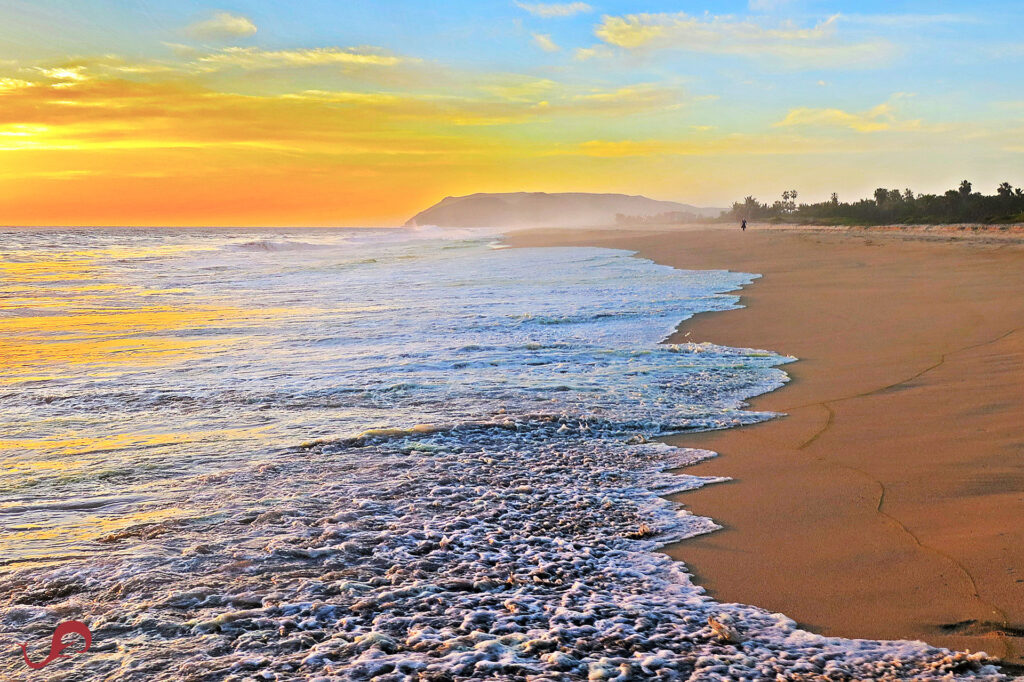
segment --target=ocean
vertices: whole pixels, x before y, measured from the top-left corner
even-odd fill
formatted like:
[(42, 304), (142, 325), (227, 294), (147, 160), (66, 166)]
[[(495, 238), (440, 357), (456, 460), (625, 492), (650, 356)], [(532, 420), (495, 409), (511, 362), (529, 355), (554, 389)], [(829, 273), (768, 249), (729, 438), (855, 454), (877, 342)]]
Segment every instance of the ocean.
[[(788, 618), (749, 606), (716, 603), (657, 548), (718, 527), (661, 497), (719, 480), (664, 473), (715, 454), (662, 444), (658, 435), (745, 425), (775, 416), (744, 409), (746, 399), (784, 385), (786, 358), (770, 351), (691, 343), (663, 344), (680, 322), (698, 313), (738, 307), (737, 291), (757, 274), (674, 270), (617, 250), (590, 248), (506, 249), (494, 231), (419, 229), (19, 228), (0, 232), (0, 416), (0, 634), (12, 645), (0, 662), (3, 679), (33, 679), (15, 643), (26, 642), (32, 659), (43, 659), (56, 624), (72, 618), (89, 624), (91, 650), (50, 664), (69, 679), (152, 680), (453, 679), (754, 679), (790, 675), (934, 677), (978, 669), (975, 660), (916, 643), (851, 641), (804, 633)], [(709, 617), (739, 633), (732, 643), (714, 634)]]

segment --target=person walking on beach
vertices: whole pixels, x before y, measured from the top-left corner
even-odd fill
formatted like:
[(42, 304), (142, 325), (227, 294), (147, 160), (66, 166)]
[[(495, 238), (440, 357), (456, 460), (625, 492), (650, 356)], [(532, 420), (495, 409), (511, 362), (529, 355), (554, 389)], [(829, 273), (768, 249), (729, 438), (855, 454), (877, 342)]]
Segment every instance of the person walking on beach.
[(744, 218), (741, 223), (741, 230), (744, 231), (746, 230), (747, 226), (747, 222)]

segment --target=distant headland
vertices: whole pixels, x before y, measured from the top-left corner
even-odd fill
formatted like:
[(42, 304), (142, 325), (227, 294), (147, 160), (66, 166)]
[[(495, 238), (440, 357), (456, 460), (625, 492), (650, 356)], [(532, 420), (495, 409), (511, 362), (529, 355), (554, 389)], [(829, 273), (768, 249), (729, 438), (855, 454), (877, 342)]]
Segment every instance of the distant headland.
[(798, 192), (794, 189), (783, 192), (781, 200), (762, 202), (750, 196), (726, 209), (695, 206), (671, 201), (661, 201), (638, 195), (583, 193), (482, 193), (446, 198), (409, 219), (405, 226), (432, 225), (443, 227), (599, 227), (615, 225), (662, 225), (749, 220), (772, 223), (815, 225), (864, 226), (896, 224), (915, 225), (971, 223), (1004, 225), (1024, 223), (1024, 189), (1004, 181), (991, 196), (976, 192), (969, 181), (965, 180), (957, 187), (942, 194), (919, 194), (912, 191), (878, 188), (871, 198), (842, 203), (835, 193), (828, 202), (797, 203)]
[(618, 194), (518, 192), (514, 193), (481, 193), (457, 197), (448, 197), (412, 217), (406, 222), (406, 226), (433, 225), (443, 227), (559, 227), (602, 226), (637, 222), (694, 222), (717, 218), (727, 209), (699, 207), (675, 202), (654, 200), (643, 196)]

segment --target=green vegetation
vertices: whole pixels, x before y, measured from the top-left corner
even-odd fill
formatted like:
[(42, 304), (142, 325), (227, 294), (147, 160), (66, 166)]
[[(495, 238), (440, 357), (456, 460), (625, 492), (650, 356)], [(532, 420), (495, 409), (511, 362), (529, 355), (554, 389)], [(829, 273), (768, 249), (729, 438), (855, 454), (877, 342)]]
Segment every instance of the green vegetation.
[(986, 223), (991, 224), (1024, 222), (1024, 188), (1014, 188), (1008, 181), (999, 185), (994, 196), (974, 192), (970, 181), (964, 180), (957, 189), (951, 189), (941, 195), (915, 193), (909, 189), (903, 190), (878, 188), (871, 199), (864, 199), (851, 203), (840, 202), (838, 196), (833, 193), (829, 201), (810, 204), (796, 204), (797, 190), (784, 191), (781, 199), (769, 205), (749, 196), (742, 202), (734, 203), (731, 210), (723, 214), (722, 219), (733, 221), (745, 220), (808, 224), (838, 225), (933, 224), (968, 223)]

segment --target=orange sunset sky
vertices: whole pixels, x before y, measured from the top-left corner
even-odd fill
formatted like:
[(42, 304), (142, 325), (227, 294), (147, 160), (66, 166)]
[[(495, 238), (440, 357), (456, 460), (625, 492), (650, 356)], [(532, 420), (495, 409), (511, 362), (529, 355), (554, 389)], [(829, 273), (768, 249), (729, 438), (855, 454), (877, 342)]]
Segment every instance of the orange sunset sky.
[(816, 2), (754, 0), (722, 3), (328, 2), (276, 3), (255, 0), (212, 6), (196, 2), (0, 1), (0, 225), (394, 225), (445, 196), (484, 191), (615, 191), (723, 207), (749, 193), (766, 200), (793, 186), (809, 201), (837, 192), (846, 200), (869, 194), (880, 185), (939, 193), (966, 177), (988, 193), (1001, 181), (1024, 182), (1024, 102), (1020, 95), (1020, 8), (1012, 3)]

